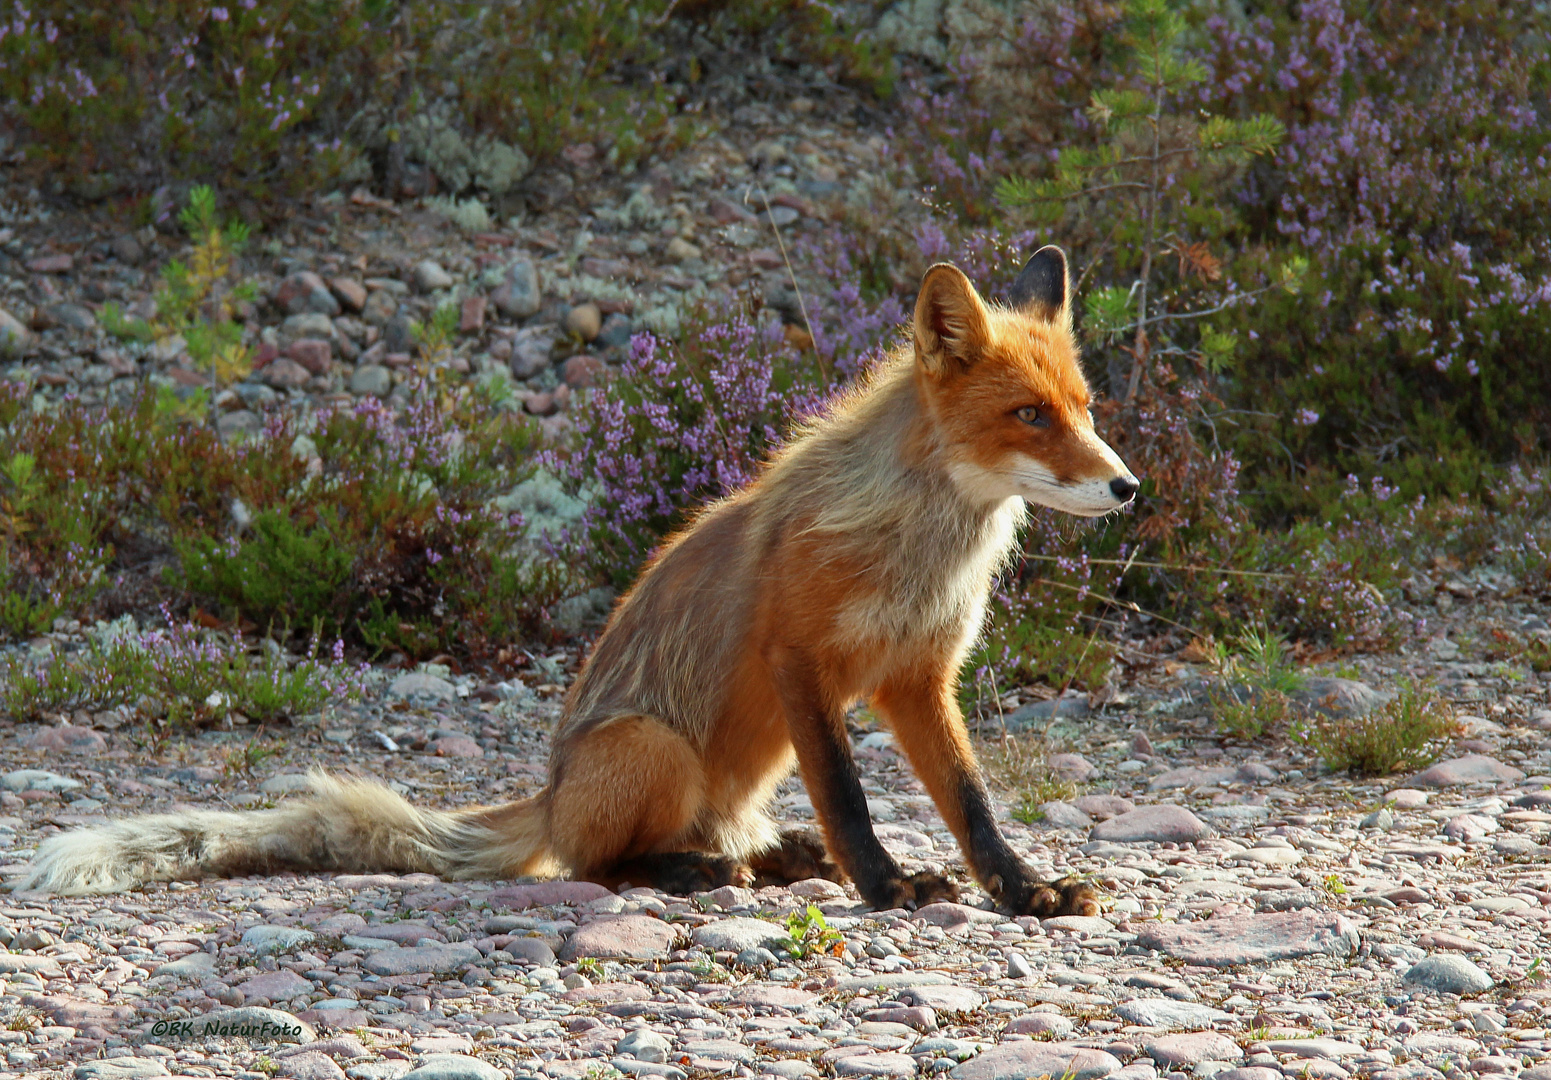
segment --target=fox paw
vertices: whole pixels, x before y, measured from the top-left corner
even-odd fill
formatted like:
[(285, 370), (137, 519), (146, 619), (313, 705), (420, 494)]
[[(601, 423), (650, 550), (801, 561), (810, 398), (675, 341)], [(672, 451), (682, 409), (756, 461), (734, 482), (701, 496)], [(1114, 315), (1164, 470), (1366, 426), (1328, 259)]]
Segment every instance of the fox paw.
[(1042, 919), (1067, 915), (1098, 916), (1102, 910), (1099, 892), (1091, 885), (1075, 876), (1068, 876), (1049, 883), (1028, 882), (1015, 890), (1004, 889), (999, 882), (993, 881), (988, 889), (996, 900), (998, 909), (1016, 916), (1034, 916)]
[(959, 899), (958, 887), (953, 880), (941, 874), (929, 872), (921, 872), (909, 876), (899, 877), (885, 881), (874, 897), (870, 891), (867, 898), (877, 910), (887, 910), (893, 908), (916, 909), (932, 903), (943, 902), (957, 903)]
[(759, 879), (781, 884), (814, 878), (821, 878), (836, 882), (844, 882), (847, 878), (843, 871), (830, 858), (822, 835), (815, 829), (790, 829), (782, 832), (780, 846), (751, 859), (750, 864)]
[(737, 860), (724, 856), (698, 852), (681, 852), (641, 856), (615, 868), (614, 875), (617, 879), (643, 883), (670, 894), (684, 896), (730, 885), (746, 887), (753, 883), (754, 875), (751, 869)]

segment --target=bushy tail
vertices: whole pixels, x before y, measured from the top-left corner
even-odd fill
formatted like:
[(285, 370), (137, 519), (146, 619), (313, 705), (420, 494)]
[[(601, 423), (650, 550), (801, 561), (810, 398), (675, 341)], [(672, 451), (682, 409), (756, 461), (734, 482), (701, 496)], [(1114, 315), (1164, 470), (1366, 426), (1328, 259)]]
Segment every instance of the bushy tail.
[(309, 777), (312, 793), (272, 810), (241, 812), (197, 811), (133, 817), (99, 827), (61, 834), (42, 842), (30, 867), (15, 887), (70, 896), (120, 892), (147, 881), (274, 873), (279, 871), (426, 872), (449, 878), (499, 878), (553, 871), (548, 851), (545, 794), (498, 807), (451, 812), (418, 810), (382, 784), (315, 773)]

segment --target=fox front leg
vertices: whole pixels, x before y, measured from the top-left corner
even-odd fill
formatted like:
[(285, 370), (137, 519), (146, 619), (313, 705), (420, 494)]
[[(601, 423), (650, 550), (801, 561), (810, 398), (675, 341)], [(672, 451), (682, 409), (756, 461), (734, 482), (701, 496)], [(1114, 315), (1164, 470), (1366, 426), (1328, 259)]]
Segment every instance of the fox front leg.
[(1097, 915), (1101, 910), (1098, 895), (1090, 886), (1073, 877), (1041, 884), (1008, 844), (995, 821), (958, 705), (950, 670), (945, 666), (936, 672), (913, 673), (886, 684), (874, 698), (873, 706), (889, 720), (897, 740), (957, 840), (973, 874), (995, 901), (999, 910), (1013, 916)]
[(879, 911), (897, 908), (913, 909), (938, 901), (957, 901), (957, 885), (942, 875), (927, 873), (906, 875), (877, 839), (867, 810), (866, 799), (846, 732), (842, 707), (827, 696), (818, 681), (806, 673), (812, 668), (795, 661), (785, 665), (780, 690), (801, 772), (830, 851), (842, 870), (853, 880), (862, 898)]

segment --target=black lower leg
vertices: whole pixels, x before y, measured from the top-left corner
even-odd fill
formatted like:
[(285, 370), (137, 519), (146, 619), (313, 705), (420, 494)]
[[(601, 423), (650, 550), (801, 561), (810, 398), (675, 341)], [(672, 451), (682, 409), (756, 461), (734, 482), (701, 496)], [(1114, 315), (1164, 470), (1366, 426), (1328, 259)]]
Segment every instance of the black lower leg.
[(854, 759), (844, 738), (842, 725), (838, 734), (832, 730), (822, 732), (818, 760), (811, 762), (805, 772), (818, 782), (809, 794), (825, 823), (837, 857), (854, 881), (861, 896), (877, 909), (912, 908), (940, 900), (957, 901), (957, 886), (943, 875), (923, 873), (907, 876), (879, 842), (872, 826)]
[(1061, 915), (1097, 915), (1100, 910), (1097, 892), (1081, 880), (1070, 876), (1048, 884), (1035, 881), (1031, 871), (1011, 849), (997, 826), (983, 785), (974, 776), (966, 776), (960, 788), (960, 804), (969, 835), (965, 853), (974, 873), (1003, 912), (1014, 916), (1031, 915), (1043, 918)]
[(729, 885), (746, 886), (752, 882), (754, 876), (747, 866), (730, 857), (702, 852), (669, 852), (641, 855), (618, 863), (608, 872), (609, 884), (616, 886), (626, 883), (636, 886), (648, 886), (675, 895), (688, 895)]

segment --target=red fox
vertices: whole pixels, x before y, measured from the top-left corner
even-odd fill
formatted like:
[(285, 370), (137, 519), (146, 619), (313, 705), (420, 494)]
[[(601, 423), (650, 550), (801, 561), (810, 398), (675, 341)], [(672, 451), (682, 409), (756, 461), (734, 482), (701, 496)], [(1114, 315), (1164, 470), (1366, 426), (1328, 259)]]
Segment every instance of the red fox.
[[(954, 881), (936, 873), (905, 874), (875, 836), (845, 727), (846, 708), (864, 698), (886, 721), (961, 847), (970, 870), (1002, 911), (1015, 915), (1094, 914), (1098, 899), (1076, 879), (1039, 884), (1000, 834), (956, 700), (956, 673), (981, 627), (994, 575), (1011, 553), (1028, 501), (1086, 517), (1108, 514), (1131, 501), (1139, 482), (1094, 431), (1071, 323), (1067, 258), (1049, 245), (1028, 259), (1003, 305), (986, 305), (962, 271), (943, 263), (926, 271), (914, 310), (912, 336), (871, 377), (801, 429), (752, 484), (710, 505), (660, 550), (616, 608), (569, 695), (554, 738), (546, 786), (537, 795), (502, 806), (449, 812), (417, 810), (379, 783), (314, 775), (312, 795), (273, 810), (143, 816), (47, 839), (19, 886), (67, 894), (113, 892), (146, 881), (279, 871), (426, 871), (456, 879), (565, 874), (615, 887), (624, 881), (683, 892), (767, 878), (850, 877), (863, 899), (880, 910), (957, 898)], [(823, 832), (779, 831), (766, 806), (796, 761)]]

